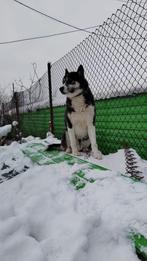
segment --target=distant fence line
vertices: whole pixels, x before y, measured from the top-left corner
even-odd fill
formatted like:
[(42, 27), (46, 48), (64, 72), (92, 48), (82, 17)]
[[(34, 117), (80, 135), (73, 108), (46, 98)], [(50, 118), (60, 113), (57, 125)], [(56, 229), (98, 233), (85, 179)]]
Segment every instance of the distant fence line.
[[(15, 92), (18, 100), (19, 105), (19, 109), (20, 113), (27, 112), (29, 112), (38, 108), (47, 107), (49, 104), (49, 99), (48, 80), (48, 76), (47, 71), (40, 79), (29, 88), (19, 92)], [(4, 107), (5, 113), (9, 113), (8, 112), (13, 114), (15, 111), (15, 99), (16, 98), (12, 97), (11, 101), (4, 104)]]

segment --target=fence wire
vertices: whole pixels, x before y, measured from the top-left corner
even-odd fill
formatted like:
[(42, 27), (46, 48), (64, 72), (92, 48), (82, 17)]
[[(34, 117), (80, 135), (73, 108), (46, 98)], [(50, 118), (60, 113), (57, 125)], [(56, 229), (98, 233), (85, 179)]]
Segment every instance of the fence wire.
[[(29, 88), (25, 88), (25, 90), (18, 92), (14, 92), (16, 93), (16, 97), (18, 101), (19, 112), (22, 113), (26, 112), (30, 112), (38, 109), (48, 107), (49, 105), (49, 98), (48, 79), (48, 73), (46, 72), (40, 79)], [(14, 96), (9, 102), (8, 102), (4, 104), (4, 112), (7, 114), (15, 114), (16, 105)], [(23, 86), (20, 88), (24, 89)]]
[(19, 104), (20, 112), (28, 112), (45, 107), (47, 107), (49, 104), (49, 99), (48, 82), (48, 78), (47, 71), (38, 81), (29, 88), (22, 92), (19, 92), (18, 95)]
[[(126, 4), (123, 4), (121, 9), (119, 9), (109, 18), (84, 40), (62, 58), (52, 64), (51, 72), (52, 80), (52, 97), (54, 106), (63, 105), (65, 104), (65, 99), (59, 91), (59, 86), (60, 88), (66, 67), (70, 71), (77, 70), (77, 67), (81, 64), (84, 66), (86, 79), (87, 79), (96, 100), (104, 99), (114, 97), (118, 97), (147, 92), (147, 13), (147, 0), (128, 0)], [(20, 110), (21, 112), (28, 111), (43, 107), (48, 106), (49, 102), (48, 87), (48, 73), (46, 72), (32, 87), (19, 93), (18, 92)]]
[(119, 10), (98, 27), (95, 32), (90, 35), (70, 52), (52, 65), (52, 71), (53, 101), (53, 105), (62, 105), (66, 102), (63, 97), (59, 92), (59, 88), (62, 83), (62, 79), (66, 68), (70, 71), (76, 70), (80, 63), (83, 65), (85, 69), (86, 77), (96, 100), (114, 97), (126, 96), (147, 91), (147, 64), (146, 60), (147, 32), (147, 0), (143, 0), (139, 2), (135, 1), (128, 1), (128, 3), (123, 5), (121, 9)]

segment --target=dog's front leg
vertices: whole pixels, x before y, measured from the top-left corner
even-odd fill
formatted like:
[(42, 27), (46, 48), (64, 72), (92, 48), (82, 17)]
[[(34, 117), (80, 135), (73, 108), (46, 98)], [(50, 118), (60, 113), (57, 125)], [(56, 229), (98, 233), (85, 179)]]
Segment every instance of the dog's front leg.
[(94, 157), (100, 160), (101, 158), (102, 160), (102, 155), (100, 151), (99, 152), (98, 147), (96, 141), (96, 135), (95, 126), (93, 124), (89, 124), (88, 127), (88, 133), (91, 144), (92, 152)]
[(74, 128), (68, 128), (68, 133), (70, 141), (72, 152), (73, 155), (80, 155), (80, 153), (79, 153), (77, 148), (76, 139), (75, 135)]

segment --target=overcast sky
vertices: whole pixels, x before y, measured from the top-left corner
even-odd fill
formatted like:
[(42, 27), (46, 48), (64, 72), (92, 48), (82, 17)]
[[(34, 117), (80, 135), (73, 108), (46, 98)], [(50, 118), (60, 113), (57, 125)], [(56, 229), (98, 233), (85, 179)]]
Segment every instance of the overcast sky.
[[(29, 74), (32, 70), (31, 63), (37, 62), (39, 78), (46, 70), (46, 65), (48, 61), (54, 62), (65, 54), (87, 36), (87, 33), (83, 32), (78, 32), (72, 34), (32, 41), (17, 43), (6, 45), (0, 45), (0, 88), (6, 87), (7, 92), (9, 92), (13, 81), (20, 78), (27, 84), (29, 84)], [(20, 1), (37, 9), (51, 16), (53, 16), (59, 19), (81, 28), (102, 24), (107, 18), (119, 8), (121, 7), (122, 3), (116, 0), (20, 0)], [(0, 0), (0, 42), (35, 36), (45, 35), (72, 30), (72, 28), (65, 26), (40, 15), (18, 4), (12, 0)]]

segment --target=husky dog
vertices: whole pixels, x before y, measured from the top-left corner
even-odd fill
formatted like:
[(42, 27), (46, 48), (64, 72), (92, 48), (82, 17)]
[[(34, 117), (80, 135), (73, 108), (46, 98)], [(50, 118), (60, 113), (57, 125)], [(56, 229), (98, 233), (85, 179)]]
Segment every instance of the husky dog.
[(94, 98), (92, 93), (88, 85), (88, 83), (84, 76), (84, 69), (81, 64), (76, 72), (68, 72), (67, 68), (65, 71), (65, 75), (63, 78), (63, 85), (60, 89), (61, 93), (67, 96), (66, 102), (65, 119), (65, 125), (66, 129), (62, 139), (61, 144), (62, 148), (68, 153), (72, 152), (73, 155), (80, 155), (80, 150), (85, 152), (91, 149), (94, 157), (98, 159), (102, 159), (102, 155), (98, 148), (96, 141), (95, 120), (95, 107)]

